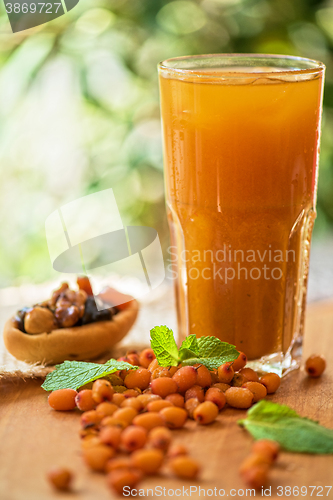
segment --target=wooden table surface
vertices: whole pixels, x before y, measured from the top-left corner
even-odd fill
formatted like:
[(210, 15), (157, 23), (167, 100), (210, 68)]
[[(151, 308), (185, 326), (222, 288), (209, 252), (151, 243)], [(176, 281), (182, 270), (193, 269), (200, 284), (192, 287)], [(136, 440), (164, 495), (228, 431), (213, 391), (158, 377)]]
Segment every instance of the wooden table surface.
[[(55, 412), (47, 405), (47, 393), (40, 388), (41, 380), (0, 383), (0, 443), (0, 500), (53, 500), (57, 499), (102, 500), (116, 498), (106, 485), (105, 477), (101, 474), (89, 472), (82, 461), (78, 434), (79, 426), (78, 412)], [(159, 487), (166, 488), (164, 498), (173, 496), (167, 489), (181, 489), (175, 493), (181, 498), (199, 499), (205, 497), (193, 488), (224, 489), (226, 496), (237, 498), (246, 497), (245, 487), (238, 474), (238, 466), (250, 451), (252, 438), (235, 423), (246, 414), (243, 410), (225, 409), (215, 423), (207, 427), (197, 426), (192, 422), (188, 422), (183, 430), (174, 431), (175, 441), (187, 445), (192, 455), (202, 462), (202, 473), (199, 481), (186, 482), (172, 477), (167, 470), (157, 476), (143, 481), (139, 487), (143, 489)], [(325, 354), (328, 367), (321, 379), (308, 379), (302, 371), (294, 372), (284, 379), (278, 393), (270, 398), (274, 401), (288, 404), (303, 416), (318, 420), (325, 426), (333, 428), (333, 303), (319, 303), (308, 307), (304, 352), (305, 356), (315, 352)], [(301, 454), (282, 453), (271, 473), (271, 498), (293, 498), (297, 495), (278, 495), (278, 486), (308, 486), (308, 494), (302, 498), (320, 497), (321, 489), (316, 489), (311, 497), (310, 486), (333, 486), (333, 456), (317, 456)], [(45, 478), (46, 471), (53, 465), (60, 465), (71, 468), (75, 474), (74, 493), (59, 494), (53, 491)], [(328, 496), (325, 487), (322, 492), (323, 497), (333, 498), (333, 487)], [(221, 498), (218, 493), (211, 498)], [(191, 497), (189, 489), (191, 485), (192, 489)], [(153, 496), (158, 496), (158, 489)]]

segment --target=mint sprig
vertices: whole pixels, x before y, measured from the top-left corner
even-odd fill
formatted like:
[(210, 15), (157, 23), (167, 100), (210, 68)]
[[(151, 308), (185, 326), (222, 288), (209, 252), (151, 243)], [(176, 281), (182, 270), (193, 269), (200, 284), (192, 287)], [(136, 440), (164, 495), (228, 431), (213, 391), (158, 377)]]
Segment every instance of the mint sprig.
[(111, 359), (104, 364), (99, 364), (86, 362), (72, 361), (68, 361), (56, 366), (54, 371), (48, 374), (45, 381), (41, 387), (47, 391), (51, 391), (70, 388), (76, 390), (86, 384), (107, 376), (119, 370), (137, 369), (138, 367), (126, 362)]
[(155, 354), (160, 366), (177, 366), (179, 362), (178, 348), (174, 338), (172, 330), (165, 326), (156, 326), (150, 331), (151, 339), (151, 346)]
[(199, 363), (205, 365), (208, 369), (212, 370), (227, 362), (235, 361), (239, 355), (239, 353), (233, 345), (226, 343), (215, 337), (211, 336), (197, 338), (197, 356), (184, 357), (182, 360), (182, 365), (193, 365)]
[(180, 360), (184, 360), (193, 358), (198, 357), (199, 353), (199, 350), (198, 341), (195, 335), (191, 334), (191, 335), (187, 336), (183, 342), (179, 349), (179, 358)]
[(200, 364), (204, 365), (211, 370), (218, 368), (221, 364), (235, 360), (240, 354), (233, 345), (223, 342), (217, 338), (212, 336), (206, 336), (198, 339), (195, 335), (191, 335), (187, 336), (178, 350), (173, 334), (172, 330), (164, 326), (157, 326), (151, 330), (151, 344), (159, 364), (164, 367), (173, 366), (177, 366), (180, 362), (183, 365), (191, 365)]
[(325, 428), (317, 422), (299, 415), (292, 409), (286, 405), (282, 405), (265, 400), (262, 400), (248, 410), (246, 418), (237, 423), (247, 429), (255, 439), (270, 439), (278, 442), (283, 449), (292, 452), (320, 454), (333, 454), (333, 430)]

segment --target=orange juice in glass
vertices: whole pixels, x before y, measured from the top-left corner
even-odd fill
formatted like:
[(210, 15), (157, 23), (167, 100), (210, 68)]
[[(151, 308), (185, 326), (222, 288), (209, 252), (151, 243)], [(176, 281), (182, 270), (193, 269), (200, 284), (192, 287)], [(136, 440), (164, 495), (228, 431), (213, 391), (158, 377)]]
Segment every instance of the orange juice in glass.
[(233, 54), (181, 57), (162, 62), (159, 67), (167, 210), (171, 237), (170, 260), (175, 281), (180, 340), (191, 333), (197, 336), (213, 335), (245, 352), (255, 368), (282, 374), (298, 366), (303, 329), (311, 236), (315, 215), (320, 127), (324, 71), (324, 64), (309, 59), (281, 56)]

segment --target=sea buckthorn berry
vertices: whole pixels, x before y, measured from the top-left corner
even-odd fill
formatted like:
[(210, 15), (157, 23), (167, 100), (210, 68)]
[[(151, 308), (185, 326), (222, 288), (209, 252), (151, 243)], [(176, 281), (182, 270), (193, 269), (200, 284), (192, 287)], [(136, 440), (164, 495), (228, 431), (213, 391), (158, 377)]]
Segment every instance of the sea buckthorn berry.
[(104, 403), (100, 403), (96, 408), (97, 413), (101, 414), (103, 418), (107, 416), (112, 416), (119, 408), (116, 404), (108, 402), (102, 402)]
[(148, 368), (151, 363), (156, 357), (154, 352), (153, 349), (149, 348), (145, 349), (140, 353), (139, 359), (139, 363), (142, 367), (147, 368)]
[(137, 354), (139, 357), (139, 353), (137, 349), (130, 349), (132, 350), (128, 350), (126, 354), (128, 356), (130, 354)]
[(252, 369), (248, 367), (246, 367), (239, 370), (239, 373), (245, 376), (248, 380), (249, 381), (255, 382), (259, 382), (259, 377), (257, 373)]
[(169, 372), (171, 377), (178, 371), (179, 367), (177, 366), (170, 366), (169, 368), (168, 366), (168, 370)]
[(96, 446), (90, 447), (83, 450), (83, 457), (86, 463), (92, 470), (101, 472), (105, 470), (105, 468), (107, 461), (115, 456), (115, 450), (109, 446), (101, 444)]
[[(121, 378), (122, 382), (123, 383), (119, 385), (124, 385), (124, 380), (128, 373), (128, 370), (126, 369), (119, 371), (119, 377)], [(126, 360), (127, 363), (127, 358), (125, 358)], [(121, 359), (116, 360), (118, 361)]]
[(185, 404), (184, 396), (178, 393), (174, 393), (172, 394), (168, 394), (170, 395), (166, 396), (165, 400), (170, 402), (175, 406), (182, 408), (186, 405)]
[(142, 405), (142, 409), (145, 409), (149, 403), (154, 401), (161, 400), (161, 398), (160, 396), (155, 394), (150, 394), (146, 393), (138, 396), (137, 395), (136, 401)]
[(75, 397), (75, 402), (77, 407), (82, 411), (87, 411), (92, 410), (94, 409), (96, 404), (92, 396), (92, 390), (81, 390)]
[(117, 361), (122, 362), (129, 362), (127, 357), (126, 355), (124, 356), (119, 357), (118, 356)]
[[(113, 388), (116, 394), (118, 394), (123, 395), (123, 394), (127, 389), (124, 385), (120, 385), (118, 386), (113, 386)], [(112, 397), (112, 400), (114, 403), (113, 399)]]
[(326, 361), (323, 355), (311, 355), (306, 361), (305, 365), (305, 369), (309, 376), (312, 377), (316, 378), (320, 376), (324, 371), (326, 367)]
[(220, 365), (217, 371), (219, 383), (225, 383), (227, 384), (231, 382), (234, 376), (234, 370), (232, 364), (233, 363), (225, 363), (221, 365)]
[(149, 431), (155, 427), (165, 426), (164, 421), (164, 420), (160, 414), (161, 413), (152, 412), (148, 412), (136, 416), (133, 420), (133, 424), (136, 425), (141, 426), (148, 430)]
[(199, 402), (203, 402), (205, 398), (204, 388), (198, 385), (195, 385), (193, 386), (185, 392), (185, 401), (187, 401), (189, 399), (194, 398), (198, 399)]
[(170, 394), (177, 392), (178, 387), (176, 381), (172, 378), (164, 377), (160, 377), (162, 378), (155, 378), (151, 383), (151, 388), (153, 393), (158, 395), (163, 398)]
[(48, 471), (47, 476), (48, 479), (52, 485), (54, 487), (58, 490), (63, 491), (67, 491), (70, 489), (73, 477), (72, 472), (67, 469), (58, 467), (54, 467)]
[(224, 383), (217, 383), (212, 386), (213, 388), (217, 388), (221, 390), (221, 391), (225, 393), (227, 389), (228, 389), (232, 386), (231, 385)]
[(100, 380), (96, 380), (93, 384), (92, 391), (92, 396), (96, 404), (98, 404), (107, 401), (111, 401), (114, 393), (114, 391), (109, 381), (102, 379), (98, 379)]
[(264, 385), (265, 386), (267, 390), (267, 394), (271, 394), (276, 392), (279, 387), (281, 382), (281, 378), (275, 373), (267, 373), (260, 378), (260, 383)]
[(81, 440), (81, 448), (84, 449), (101, 444), (103, 444), (101, 441), (99, 436), (95, 435), (89, 435), (87, 436)]
[(122, 432), (121, 437), (121, 443), (125, 451), (132, 452), (138, 449), (143, 448), (146, 443), (147, 439), (148, 433), (146, 429), (139, 426), (131, 425)]
[(136, 397), (141, 394), (148, 388), (149, 388), (149, 384), (147, 388), (143, 390), (138, 387), (137, 387), (133, 389), (127, 389), (127, 391), (131, 391), (133, 390), (137, 391), (137, 395), (132, 397)]
[(86, 427), (88, 428), (84, 428), (80, 429), (79, 434), (80, 438), (83, 439), (88, 436), (97, 436), (98, 434), (98, 429), (95, 427)]
[(85, 390), (92, 390), (93, 382), (88, 382), (90, 383), (84, 384), (81, 388), (80, 386), (80, 391)]
[(149, 364), (148, 369), (151, 373), (159, 366), (159, 364), (157, 360), (158, 359), (155, 359)]
[(244, 470), (241, 475), (244, 481), (248, 487), (254, 489), (259, 490), (263, 487), (267, 485), (269, 468), (268, 464), (261, 464)]
[(197, 378), (196, 385), (200, 386), (203, 388), (207, 388), (211, 386), (212, 384), (212, 378), (211, 373), (206, 366), (202, 365), (194, 365), (195, 368), (196, 366), (197, 374)]
[(139, 366), (140, 362), (139, 359), (139, 355), (136, 353), (130, 353), (126, 355), (128, 361), (126, 361), (134, 366)]
[(240, 370), (240, 369), (244, 368), (247, 362), (247, 358), (245, 354), (243, 352), (239, 352), (239, 354), (238, 358), (234, 361), (232, 362), (233, 368), (235, 372)]
[(243, 461), (240, 467), (239, 471), (241, 475), (247, 470), (257, 466), (260, 465), (264, 464), (269, 465), (273, 462), (266, 457), (260, 454), (254, 453), (252, 453)]
[(133, 389), (138, 388), (142, 390), (146, 389), (148, 386), (150, 382), (151, 377), (151, 373), (148, 369), (144, 368), (139, 368), (136, 370), (130, 370), (126, 376), (124, 380), (124, 382), (125, 386), (129, 389)]
[(124, 385), (123, 383), (123, 379), (118, 375), (116, 375), (115, 373), (107, 376), (107, 380), (111, 383), (112, 386)]
[(183, 445), (179, 444), (175, 444), (171, 446), (170, 446), (167, 453), (167, 457), (170, 459), (180, 456), (188, 455), (188, 451), (186, 447)]
[(250, 381), (245, 383), (242, 387), (245, 388), (249, 389), (253, 394), (253, 401), (254, 403), (259, 401), (265, 398), (267, 394), (267, 390), (265, 386), (258, 382), (254, 382)]
[(106, 416), (108, 417), (104, 417), (101, 423), (101, 428), (111, 426), (120, 427), (121, 429), (125, 429), (129, 424), (129, 422), (124, 420), (121, 420), (112, 416)]
[(134, 398), (140, 395), (140, 389), (126, 389), (123, 393), (123, 394), (127, 400), (129, 398)]
[(131, 397), (127, 399), (125, 397), (125, 400), (121, 403), (120, 407), (123, 408), (129, 407), (133, 408), (138, 412), (140, 412), (144, 407), (142, 403), (142, 401), (138, 400), (139, 396), (135, 397)]
[(186, 479), (193, 479), (197, 477), (199, 473), (200, 469), (198, 462), (194, 459), (188, 456), (179, 456), (170, 460), (169, 465), (174, 474), (178, 477)]
[(241, 409), (245, 409), (249, 408), (252, 404), (253, 400), (253, 393), (249, 389), (240, 387), (232, 387), (225, 392), (225, 394), (227, 403), (232, 407)]
[(277, 458), (280, 451), (280, 446), (278, 442), (272, 440), (264, 439), (260, 439), (253, 444), (252, 449), (253, 453), (261, 455), (271, 462), (271, 463), (275, 461)]
[[(185, 367), (182, 367), (173, 375), (172, 380), (173, 380), (177, 383), (178, 389), (179, 392), (184, 393), (191, 387), (196, 384), (197, 378), (197, 373), (196, 369), (192, 366), (183, 366)], [(175, 392), (177, 391), (172, 391)]]
[(248, 382), (248, 379), (243, 375), (239, 372), (236, 372), (231, 382), (232, 386), (235, 387), (242, 387), (242, 385), (247, 382)]
[(147, 406), (147, 410), (150, 412), (158, 412), (164, 408), (168, 407), (172, 407), (174, 406), (171, 402), (161, 399), (162, 400), (154, 401), (150, 402)]
[(220, 410), (225, 406), (226, 402), (226, 398), (224, 393), (219, 389), (215, 387), (213, 387), (208, 389), (205, 395), (205, 401), (210, 401), (215, 404), (218, 408)]
[[(146, 407), (150, 401), (150, 395), (148, 394), (143, 393), (132, 399), (136, 401), (137, 401), (139, 405), (140, 403), (141, 409), (140, 411), (146, 408)], [(161, 399), (158, 395), (158, 400)], [(128, 401), (127, 399), (126, 401)]]
[(74, 389), (60, 389), (50, 393), (48, 397), (48, 402), (51, 407), (55, 410), (60, 411), (66, 411), (73, 410), (76, 406), (75, 400), (77, 393)]
[(163, 462), (164, 456), (163, 452), (160, 450), (155, 448), (153, 449), (144, 449), (135, 451), (131, 456), (131, 461), (134, 467), (139, 469), (145, 474), (150, 475), (155, 474), (161, 467)]
[(219, 382), (218, 374), (218, 370), (216, 368), (215, 370), (211, 370), (210, 372), (212, 379), (212, 385)]
[(111, 446), (116, 450), (117, 450), (120, 444), (121, 434), (123, 430), (121, 427), (111, 426), (106, 426), (101, 429), (101, 430), (99, 434), (99, 438), (101, 442), (102, 443)]
[(163, 377), (171, 378), (171, 374), (168, 368), (159, 366), (151, 373), (151, 380), (152, 380)]
[(114, 491), (120, 495), (123, 495), (126, 485), (130, 490), (134, 489), (141, 479), (142, 475), (139, 471), (135, 470), (132, 468), (120, 468), (118, 469), (112, 470), (108, 474), (107, 478), (107, 482), (108, 486), (114, 490)]
[(130, 469), (132, 466), (131, 460), (129, 456), (122, 456), (120, 457), (116, 457), (109, 460), (106, 464), (105, 468), (105, 472), (110, 472), (114, 470), (123, 469)]
[(134, 418), (138, 415), (138, 411), (135, 408), (131, 407), (123, 407), (125, 408), (120, 408), (114, 413), (113, 417), (116, 419), (127, 422), (129, 424), (131, 424)]
[(215, 420), (218, 415), (219, 410), (217, 406), (218, 405), (216, 405), (210, 401), (206, 401), (202, 403), (194, 410), (193, 415), (194, 419), (197, 423), (205, 425), (211, 423)]
[(166, 426), (172, 429), (182, 428), (186, 421), (188, 416), (187, 411), (183, 408), (176, 407), (172, 406), (172, 407), (165, 408), (160, 411), (159, 414), (163, 419), (165, 423)]
[(193, 413), (195, 409), (199, 406), (200, 403), (197, 398), (190, 398), (192, 399), (188, 399), (185, 403), (185, 408), (188, 413), (189, 418), (194, 419)]
[(169, 447), (170, 444), (172, 440), (172, 435), (170, 431), (170, 430), (165, 427), (156, 427), (149, 432), (148, 440), (150, 444), (153, 448), (157, 448), (163, 451), (166, 451)]
[(152, 394), (152, 392), (151, 387), (149, 387), (143, 391), (142, 390), (142, 394)]
[(99, 413), (95, 410), (89, 410), (91, 411), (84, 412), (81, 416), (81, 426), (84, 428), (90, 427), (94, 427), (100, 424), (103, 418), (103, 415)]

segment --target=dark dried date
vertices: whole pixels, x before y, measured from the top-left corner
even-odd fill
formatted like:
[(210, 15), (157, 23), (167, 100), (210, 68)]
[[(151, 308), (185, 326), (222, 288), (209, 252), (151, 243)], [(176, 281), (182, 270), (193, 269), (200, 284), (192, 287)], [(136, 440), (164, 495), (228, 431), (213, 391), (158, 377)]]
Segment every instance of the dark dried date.
[(84, 314), (82, 318), (82, 325), (94, 322), (111, 320), (113, 315), (110, 309), (105, 309), (101, 311), (98, 311), (95, 301), (94, 297), (89, 296), (86, 301)]
[(25, 331), (24, 324), (24, 320), (26, 313), (32, 310), (32, 307), (25, 307), (17, 311), (17, 312), (14, 318), (17, 324), (17, 328), (23, 332), (26, 333)]

